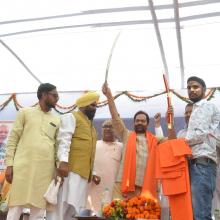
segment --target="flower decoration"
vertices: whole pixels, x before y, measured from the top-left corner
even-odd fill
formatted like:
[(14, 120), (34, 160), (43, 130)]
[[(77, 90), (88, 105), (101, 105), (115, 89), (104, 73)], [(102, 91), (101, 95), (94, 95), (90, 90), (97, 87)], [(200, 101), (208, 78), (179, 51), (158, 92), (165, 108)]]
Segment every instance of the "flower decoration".
[(102, 212), (103, 210), (103, 215), (108, 218), (113, 218), (114, 220), (118, 220), (120, 218), (125, 218), (126, 216), (127, 211), (126, 208), (127, 205), (125, 201), (117, 199), (113, 200), (110, 204), (104, 206)]
[(146, 219), (160, 219), (161, 211), (161, 209), (159, 203), (154, 199), (141, 196), (137, 196), (127, 200), (114, 200), (109, 204), (103, 207), (103, 215), (108, 218), (112, 218), (115, 220), (117, 220), (121, 218), (132, 219), (139, 219), (137, 218)]
[(129, 219), (135, 219), (139, 218), (146, 219), (160, 219), (161, 209), (159, 203), (155, 200), (154, 199), (141, 196), (137, 196), (132, 198), (127, 201), (127, 211), (126, 218)]

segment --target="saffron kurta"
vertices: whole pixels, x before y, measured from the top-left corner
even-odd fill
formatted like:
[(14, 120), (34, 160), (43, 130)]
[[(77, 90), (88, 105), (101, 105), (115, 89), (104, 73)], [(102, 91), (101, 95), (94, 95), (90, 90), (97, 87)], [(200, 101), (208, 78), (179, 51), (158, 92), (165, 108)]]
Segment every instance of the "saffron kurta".
[(55, 138), (59, 127), (60, 121), (59, 117), (54, 115), (50, 112), (45, 113), (41, 109), (39, 105), (39, 106), (22, 109), (18, 114), (9, 137), (6, 152), (6, 162), (7, 166), (13, 166), (13, 178), (9, 201), (9, 207), (21, 205), (27, 206), (31, 205), (35, 207), (45, 209), (46, 207), (46, 202), (43, 197), (53, 177), (55, 166)]

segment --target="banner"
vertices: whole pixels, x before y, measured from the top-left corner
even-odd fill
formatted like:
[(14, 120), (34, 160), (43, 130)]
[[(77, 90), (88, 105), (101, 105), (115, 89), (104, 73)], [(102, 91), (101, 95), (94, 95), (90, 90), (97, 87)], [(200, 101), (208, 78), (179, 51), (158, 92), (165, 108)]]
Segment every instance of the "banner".
[(5, 168), (5, 161), (6, 145), (7, 141), (10, 131), (12, 127), (13, 121), (0, 121), (0, 171), (5, 170), (6, 166)]

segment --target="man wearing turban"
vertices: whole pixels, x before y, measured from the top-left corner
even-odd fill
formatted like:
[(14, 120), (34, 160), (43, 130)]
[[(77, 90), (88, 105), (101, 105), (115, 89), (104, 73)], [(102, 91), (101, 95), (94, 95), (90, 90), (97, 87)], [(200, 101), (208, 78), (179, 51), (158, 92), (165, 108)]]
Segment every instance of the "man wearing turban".
[(47, 220), (72, 220), (73, 215), (79, 214), (80, 210), (86, 206), (86, 202), (88, 182), (93, 181), (97, 184), (101, 181), (98, 176), (92, 174), (95, 152), (97, 136), (96, 131), (93, 125), (93, 119), (95, 115), (99, 94), (95, 92), (88, 92), (79, 97), (76, 103), (78, 110), (64, 115), (61, 118), (61, 126), (57, 137), (58, 151), (57, 155), (59, 163), (57, 171), (59, 176), (65, 177), (64, 180), (63, 185), (60, 189), (58, 196), (58, 203), (55, 211), (47, 213)]

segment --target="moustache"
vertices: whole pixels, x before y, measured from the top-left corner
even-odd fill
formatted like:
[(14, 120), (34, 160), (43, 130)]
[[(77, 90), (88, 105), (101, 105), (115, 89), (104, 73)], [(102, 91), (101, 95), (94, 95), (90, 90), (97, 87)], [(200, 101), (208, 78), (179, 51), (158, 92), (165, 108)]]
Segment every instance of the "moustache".
[(143, 128), (145, 126), (143, 125), (136, 125), (135, 127), (139, 128)]

